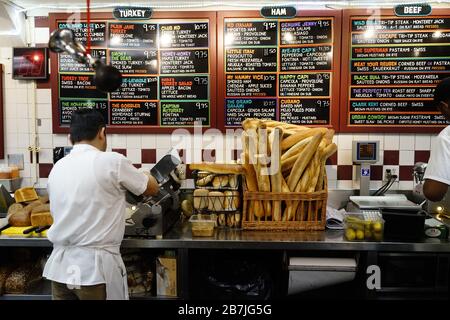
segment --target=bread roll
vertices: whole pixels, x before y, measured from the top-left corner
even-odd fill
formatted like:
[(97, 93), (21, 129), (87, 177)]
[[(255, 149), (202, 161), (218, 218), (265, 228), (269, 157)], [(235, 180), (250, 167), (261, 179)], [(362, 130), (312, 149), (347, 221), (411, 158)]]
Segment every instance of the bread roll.
[(225, 198), (224, 207), (225, 210), (236, 210), (239, 208), (240, 204), (240, 199), (239, 195), (240, 195), (238, 191), (225, 191), (224, 194)]
[(235, 222), (234, 215), (235, 214), (227, 214), (226, 217), (226, 225), (231, 228), (234, 227)]
[(208, 200), (209, 190), (205, 189), (195, 189), (193, 193), (194, 204), (194, 208), (198, 210), (200, 210), (208, 208)]
[(220, 175), (213, 178), (212, 184), (214, 188), (222, 188), (227, 186), (228, 184), (228, 175)]
[(243, 173), (243, 169), (242, 165), (238, 164), (224, 164), (212, 163), (208, 163), (204, 162), (206, 163), (190, 164), (189, 166), (191, 170), (197, 170), (206, 171), (218, 174), (239, 174)]
[(225, 226), (226, 224), (226, 215), (224, 214), (219, 214), (218, 219), (218, 225), (221, 226)]
[(192, 202), (186, 199), (184, 200), (183, 200), (181, 204), (181, 208), (183, 213), (186, 217), (190, 217), (192, 214), (194, 209), (193, 206)]
[(53, 224), (53, 218), (50, 212), (49, 211), (47, 212), (40, 212), (32, 213), (31, 216), (31, 225), (34, 226), (48, 226)]
[(217, 191), (210, 191), (208, 197), (208, 210), (213, 211), (223, 211), (224, 209), (224, 200), (225, 198), (224, 193)]
[(9, 217), (8, 221), (11, 226), (16, 227), (23, 227), (30, 226), (31, 224), (31, 209), (33, 208), (27, 207), (29, 208), (26, 207), (21, 210), (16, 212)]
[(11, 205), (8, 209), (7, 216), (8, 214), (8, 216), (24, 209), (23, 205), (18, 203), (15, 203)]
[(200, 187), (206, 186), (213, 181), (213, 180), (215, 176), (214, 174), (210, 174), (205, 177), (200, 179), (196, 181), (197, 186), (202, 186)]
[(238, 186), (238, 176), (236, 175), (229, 175), (228, 178), (228, 183), (230, 187), (231, 188), (236, 189)]

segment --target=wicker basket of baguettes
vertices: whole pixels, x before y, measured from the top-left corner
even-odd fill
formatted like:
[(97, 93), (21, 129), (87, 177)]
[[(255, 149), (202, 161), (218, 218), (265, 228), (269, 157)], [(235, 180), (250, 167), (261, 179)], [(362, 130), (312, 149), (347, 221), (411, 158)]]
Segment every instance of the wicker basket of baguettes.
[(327, 181), (325, 162), (337, 149), (336, 144), (332, 142), (334, 130), (320, 127), (312, 128), (268, 120), (246, 119), (242, 124), (244, 131), (242, 135), (243, 150), (241, 164), (222, 164), (206, 163), (190, 165), (192, 169), (212, 171), (223, 174), (232, 173), (241, 173), (244, 177), (242, 229), (251, 230), (324, 230), (326, 221)]

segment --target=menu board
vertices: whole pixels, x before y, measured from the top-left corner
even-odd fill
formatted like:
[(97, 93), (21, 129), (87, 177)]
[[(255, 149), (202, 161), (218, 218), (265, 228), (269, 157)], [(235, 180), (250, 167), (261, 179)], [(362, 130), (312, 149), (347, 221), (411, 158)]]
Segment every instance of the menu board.
[(427, 132), (438, 131), (448, 123), (432, 103), (434, 90), (437, 83), (444, 78), (450, 76), (450, 16), (437, 15), (422, 17), (396, 17), (391, 10), (384, 10), (378, 19), (362, 15), (359, 11), (348, 10), (344, 16), (346, 23), (344, 27), (344, 45), (347, 45), (343, 59), (348, 62), (348, 71), (343, 75), (341, 111), (341, 130), (349, 132), (355, 131), (374, 132)]
[[(52, 87), (57, 93), (53, 99), (54, 116), (53, 121), (55, 133), (67, 132), (72, 112), (82, 108), (93, 108), (99, 110), (107, 121), (108, 131), (114, 133), (129, 132), (133, 133), (158, 132), (170, 132), (179, 127), (188, 129), (200, 124), (204, 127), (215, 126), (215, 84), (212, 80), (215, 76), (215, 37), (215, 13), (207, 12), (155, 12), (150, 20), (122, 21), (114, 20), (109, 13), (93, 13), (91, 19), (91, 55), (102, 60), (118, 69), (122, 74), (123, 81), (119, 89), (110, 93), (104, 93), (95, 88), (95, 71), (89, 66), (78, 63), (67, 53), (52, 54), (52, 70), (57, 70), (52, 76)], [(86, 45), (87, 39), (87, 25), (84, 14), (80, 18), (80, 22), (68, 22), (68, 14), (50, 14), (51, 30), (58, 28), (69, 28), (73, 30), (77, 40)]]
[(225, 127), (239, 127), (244, 119), (249, 118), (272, 119), (300, 125), (317, 126), (336, 126), (338, 122), (337, 106), (339, 70), (339, 36), (340, 14), (333, 10), (305, 11), (295, 18), (289, 19), (269, 19), (261, 17), (258, 12), (219, 12), (219, 71), (219, 110), (223, 109), (223, 113), (218, 115), (218, 121)]

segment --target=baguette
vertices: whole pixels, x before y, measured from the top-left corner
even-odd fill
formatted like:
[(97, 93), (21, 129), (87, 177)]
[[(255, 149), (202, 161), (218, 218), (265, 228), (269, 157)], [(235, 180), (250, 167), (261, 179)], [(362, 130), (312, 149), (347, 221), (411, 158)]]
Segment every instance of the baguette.
[[(228, 177), (228, 181), (230, 188), (233, 188), (234, 189), (238, 187), (238, 179), (237, 175), (229, 175)], [(245, 169), (244, 167), (244, 171), (245, 173)]]
[(213, 180), (215, 176), (214, 174), (210, 174), (205, 177), (200, 179), (196, 181), (197, 186), (202, 186), (200, 187), (206, 186), (213, 181)]
[(323, 135), (323, 134), (319, 132), (313, 138), (308, 144), (304, 151), (302, 153), (297, 159), (294, 165), (290, 174), (287, 182), (290, 190), (296, 190), (296, 187), (305, 169), (315, 153)]
[(236, 210), (239, 208), (240, 204), (240, 200), (239, 195), (240, 195), (238, 191), (230, 191), (226, 190), (228, 191), (224, 191), (225, 200), (224, 201), (224, 209), (227, 210), (231, 211)]
[[(244, 163), (243, 165), (245, 176), (245, 181), (247, 189), (251, 192), (258, 192), (258, 182), (256, 173), (254, 165), (255, 162), (250, 163), (250, 154), (254, 155), (256, 153), (249, 153), (255, 151), (250, 148), (256, 148), (256, 142), (254, 141), (256, 137), (256, 133), (253, 129), (253, 131), (245, 132), (243, 134)], [(262, 205), (260, 201), (251, 201), (249, 204), (247, 221), (253, 221), (254, 215), (258, 217), (263, 217), (264, 213)], [(252, 138), (253, 147), (251, 147), (250, 140)]]
[(227, 186), (228, 184), (228, 175), (222, 175), (214, 177), (212, 184), (214, 188), (222, 188)]
[(285, 160), (290, 157), (297, 155), (301, 152), (312, 139), (314, 137), (309, 137), (300, 141), (290, 148), (285, 152), (283, 154), (281, 158), (281, 160)]
[(283, 140), (283, 141), (281, 146), (283, 151), (291, 147), (300, 141), (309, 137), (314, 136), (315, 136), (320, 133), (321, 137), (326, 133), (328, 129), (321, 127), (319, 128), (314, 128), (307, 130), (301, 131), (297, 133), (290, 136)]
[[(271, 171), (271, 182), (272, 192), (278, 193), (282, 192), (282, 182), (281, 159), (281, 150), (280, 143), (283, 136), (283, 131), (281, 127), (276, 127), (273, 132), (273, 136), (271, 148), (272, 152)], [(281, 206), (281, 201), (273, 201), (272, 205), (273, 219), (275, 221), (281, 221), (282, 217)], [(279, 158), (274, 159), (275, 155)]]
[[(258, 170), (257, 171), (258, 183), (259, 191), (266, 192), (270, 192), (271, 188), (269, 174), (267, 167), (268, 158), (267, 149), (267, 133), (265, 124), (260, 123), (257, 129), (258, 139), (258, 153), (256, 157), (257, 166)], [(271, 201), (263, 201), (263, 206), (265, 215), (265, 218), (270, 217), (272, 214)]]
[(217, 174), (241, 174), (243, 173), (243, 169), (242, 165), (238, 164), (227, 164), (211, 163), (206, 162), (202, 163), (190, 164), (189, 167), (191, 170), (195, 170), (206, 171)]

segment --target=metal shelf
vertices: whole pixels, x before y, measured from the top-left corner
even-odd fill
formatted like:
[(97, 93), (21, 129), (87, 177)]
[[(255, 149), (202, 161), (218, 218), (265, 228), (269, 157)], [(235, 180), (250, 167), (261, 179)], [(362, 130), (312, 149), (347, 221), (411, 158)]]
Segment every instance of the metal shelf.
[(0, 300), (50, 300), (52, 299), (52, 295), (48, 295), (30, 294), (7, 294), (0, 296)]

